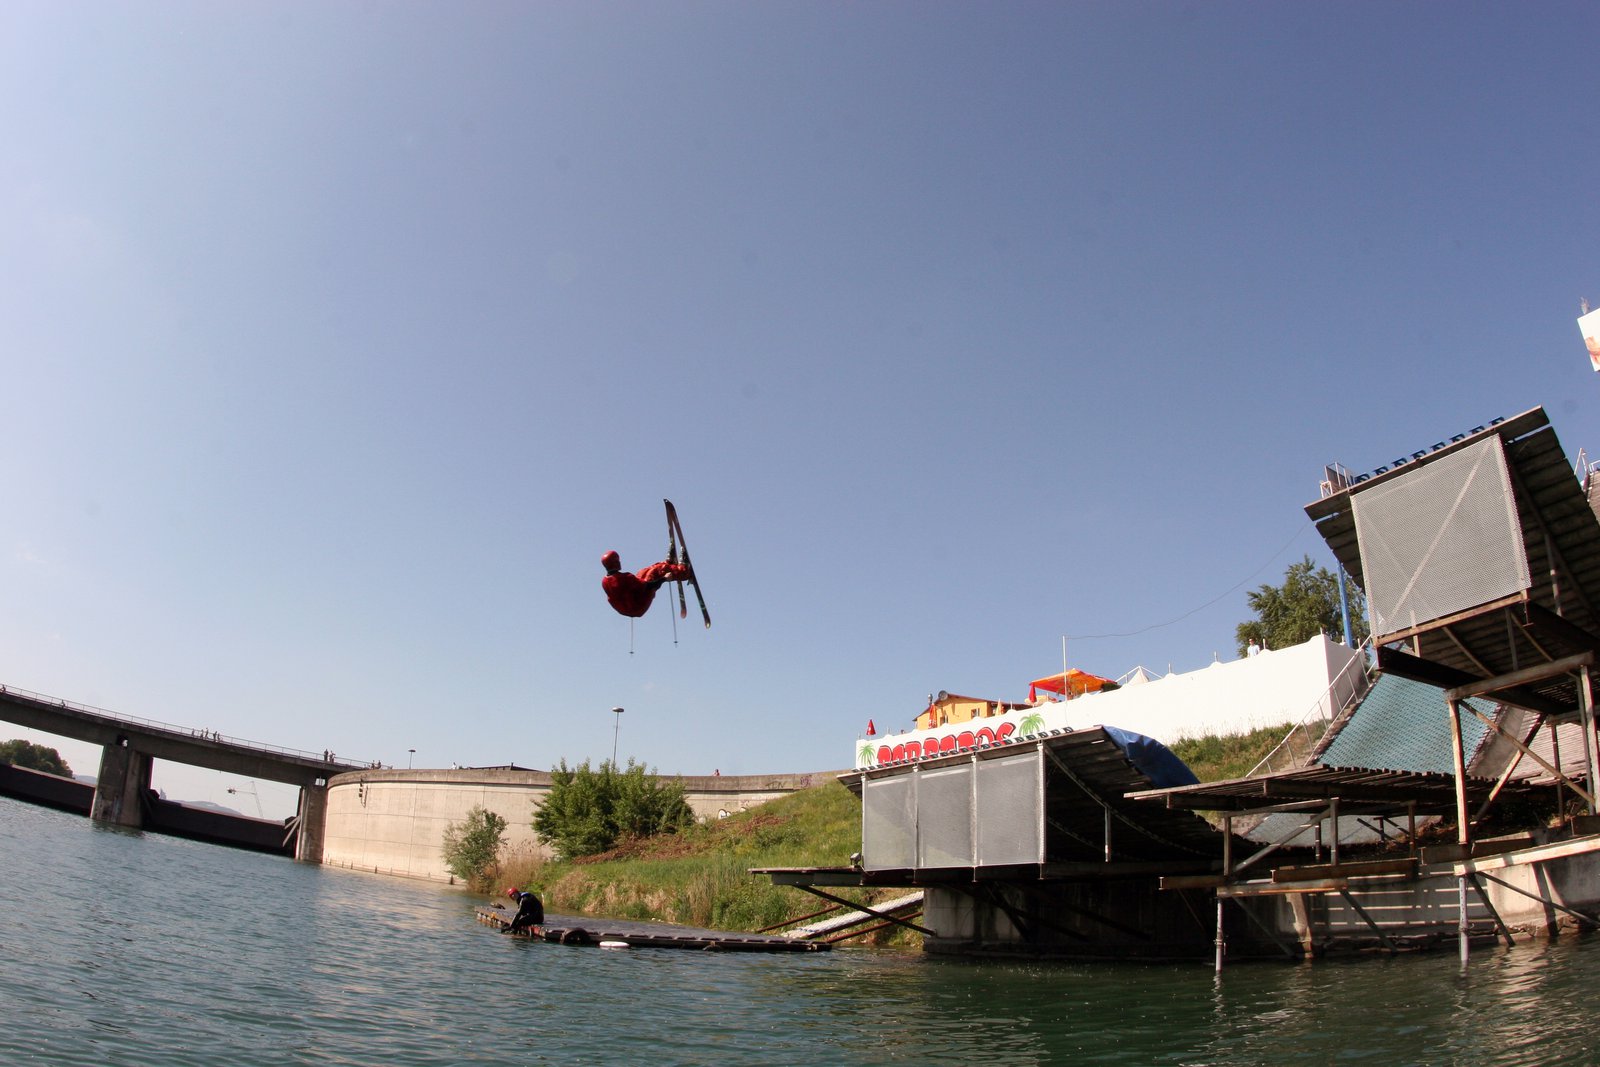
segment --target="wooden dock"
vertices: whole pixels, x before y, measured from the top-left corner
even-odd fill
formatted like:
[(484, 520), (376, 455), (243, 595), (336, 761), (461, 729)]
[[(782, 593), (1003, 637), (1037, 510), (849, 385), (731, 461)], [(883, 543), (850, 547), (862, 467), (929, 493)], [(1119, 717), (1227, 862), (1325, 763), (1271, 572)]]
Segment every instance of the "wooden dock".
[[(537, 939), (558, 944), (612, 948), (656, 948), (705, 951), (767, 952), (805, 952), (826, 951), (831, 947), (828, 943), (789, 939), (781, 936), (724, 932), (672, 925), (607, 919), (583, 920), (560, 916), (548, 916), (545, 924), (530, 931), (520, 931), (509, 936)], [(508, 929), (514, 912), (496, 904), (476, 908), (477, 921), (500, 930)]]

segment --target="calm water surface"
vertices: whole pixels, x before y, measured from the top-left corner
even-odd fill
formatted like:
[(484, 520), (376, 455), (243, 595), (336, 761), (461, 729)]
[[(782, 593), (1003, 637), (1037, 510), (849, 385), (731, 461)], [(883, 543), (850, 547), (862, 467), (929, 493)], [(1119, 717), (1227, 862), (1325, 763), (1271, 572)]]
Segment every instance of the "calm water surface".
[(1549, 1064), (1600, 1063), (1600, 1026), (1585, 1011), (1600, 978), (1600, 938), (1481, 952), (1462, 976), (1453, 954), (1309, 965), (1239, 964), (1215, 981), (1209, 966), (974, 964), (863, 950), (789, 956), (569, 948), (506, 938), (473, 920), (475, 898), (441, 887), (318, 867), (171, 838), (96, 828), (85, 819), (0, 798), (0, 1065), (573, 1064)]

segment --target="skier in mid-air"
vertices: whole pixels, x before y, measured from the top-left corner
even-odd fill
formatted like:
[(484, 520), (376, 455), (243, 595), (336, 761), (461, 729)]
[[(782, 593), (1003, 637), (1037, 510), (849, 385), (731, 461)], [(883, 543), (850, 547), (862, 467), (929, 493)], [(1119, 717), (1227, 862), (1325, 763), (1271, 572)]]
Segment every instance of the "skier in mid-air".
[(658, 589), (665, 583), (691, 580), (693, 576), (692, 568), (688, 564), (669, 561), (655, 563), (634, 574), (622, 570), (619, 556), (616, 551), (608, 551), (600, 559), (607, 572), (601, 583), (610, 604), (618, 613), (631, 618), (643, 617), (650, 607)]

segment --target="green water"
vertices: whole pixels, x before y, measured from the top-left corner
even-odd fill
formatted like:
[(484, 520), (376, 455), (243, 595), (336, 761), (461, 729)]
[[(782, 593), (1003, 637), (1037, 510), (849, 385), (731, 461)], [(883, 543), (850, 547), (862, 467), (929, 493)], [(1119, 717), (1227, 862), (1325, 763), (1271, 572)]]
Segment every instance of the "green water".
[(85, 819), (0, 798), (0, 1064), (169, 1065), (719, 1064), (1583, 1064), (1600, 1062), (1600, 1025), (1587, 1014), (1588, 995), (1600, 982), (1600, 942), (1593, 938), (1480, 952), (1463, 975), (1453, 954), (1306, 965), (1254, 964), (1234, 966), (1217, 982), (1207, 966), (977, 964), (860, 950), (797, 955), (708, 954), (682, 951), (577, 949), (504, 938), (473, 920), (474, 898), (441, 887), (329, 869), (170, 838), (96, 828)]

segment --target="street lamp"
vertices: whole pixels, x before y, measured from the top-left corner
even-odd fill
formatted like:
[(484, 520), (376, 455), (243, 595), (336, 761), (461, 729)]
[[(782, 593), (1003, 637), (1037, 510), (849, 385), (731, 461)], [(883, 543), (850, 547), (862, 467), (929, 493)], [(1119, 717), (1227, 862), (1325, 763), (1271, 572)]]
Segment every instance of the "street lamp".
[(620, 718), (624, 711), (623, 707), (613, 707), (612, 711), (616, 717), (615, 721), (614, 740), (613, 756), (612, 765), (614, 771), (617, 766), (617, 743), (620, 732)]
[(408, 769), (411, 769), (416, 749), (414, 748), (410, 748), (408, 751)]

